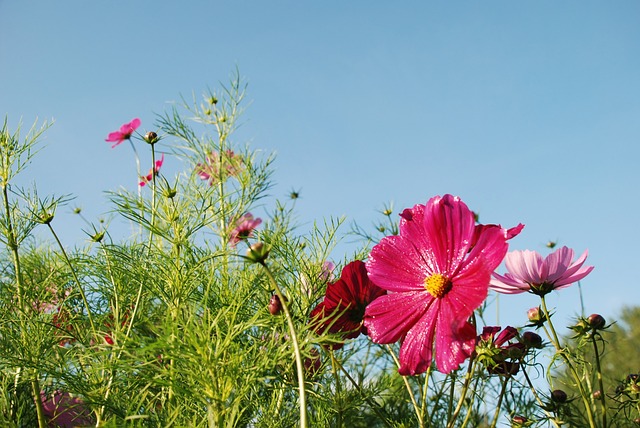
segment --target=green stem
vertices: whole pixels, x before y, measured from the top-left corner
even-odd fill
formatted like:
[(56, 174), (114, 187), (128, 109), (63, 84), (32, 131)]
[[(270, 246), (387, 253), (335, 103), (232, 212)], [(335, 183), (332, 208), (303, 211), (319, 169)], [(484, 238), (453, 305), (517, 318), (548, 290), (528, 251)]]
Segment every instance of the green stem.
[(461, 410), (469, 388), (473, 373), (475, 371), (476, 361), (472, 355), (468, 364), (468, 367), (463, 386), (462, 392), (452, 416), (447, 426), (449, 428), (453, 427), (456, 420)]
[(15, 271), (16, 283), (16, 294), (18, 301), (18, 307), (20, 311), (24, 311), (23, 302), (23, 283), (20, 259), (18, 251), (18, 245), (16, 236), (11, 219), (11, 215), (7, 189), (7, 185), (5, 182), (2, 187), (3, 189), (3, 198), (6, 218), (7, 238), (7, 244), (11, 252)]
[(428, 388), (432, 366), (430, 364), (425, 373), (425, 377), (423, 386), (422, 391), (422, 397), (421, 412), (423, 420), (427, 420), (430, 419), (429, 415), (427, 411)]
[(502, 403), (506, 390), (507, 385), (510, 378), (510, 376), (505, 374), (504, 379), (496, 407), (493, 420), (491, 425), (490, 428), (495, 428), (497, 424), (500, 415), (500, 411)]
[(524, 365), (521, 360), (521, 365), (523, 368), (522, 372), (529, 387), (535, 399), (541, 408), (545, 413), (551, 422), (553, 422), (556, 427), (560, 428), (560, 425), (556, 421), (552, 414), (545, 410), (546, 405), (539, 396), (527, 372), (524, 368)]
[(47, 428), (47, 423), (45, 418), (43, 405), (40, 393), (41, 392), (38, 379), (38, 375), (36, 371), (33, 378), (31, 382), (33, 398), (36, 409), (38, 424), (38, 428)]
[(300, 349), (292, 317), (288, 307), (287, 301), (284, 296), (272, 273), (264, 261), (259, 262), (264, 268), (271, 283), (281, 303), (287, 322), (293, 346), (299, 387), (300, 411), (300, 428), (307, 428), (307, 413), (305, 384), (304, 373), (304, 368)]
[(541, 295), (541, 302), (544, 315), (548, 321), (548, 325), (551, 333), (549, 337), (557, 352), (567, 365), (575, 381), (580, 393), (587, 415), (590, 427), (595, 428), (596, 425), (591, 404), (582, 384), (582, 380), (578, 374), (572, 362), (567, 355), (565, 349), (561, 346), (560, 341), (550, 318), (550, 314), (547, 308), (545, 297)]
[(58, 236), (54, 230), (50, 223), (46, 223), (49, 229), (57, 243), (66, 262), (70, 269), (72, 275), (76, 284), (86, 310), (93, 334), (95, 335), (96, 331), (91, 310), (87, 299), (81, 283), (73, 266)]
[(334, 401), (337, 408), (338, 409), (334, 409), (337, 411), (337, 420), (335, 426), (337, 428), (341, 428), (343, 425), (343, 412), (341, 386), (340, 377), (338, 373), (337, 366), (337, 362), (333, 353), (334, 352), (329, 352), (332, 365), (332, 370), (335, 381), (336, 387), (334, 396), (338, 399)]
[(332, 351), (329, 351), (332, 359), (332, 365), (335, 360), (335, 363), (341, 370), (347, 378), (360, 394), (363, 399), (368, 403), (371, 408), (387, 427), (391, 428), (392, 424), (389, 422), (388, 417), (383, 414), (381, 410), (379, 405), (373, 401), (370, 397), (366, 396), (364, 392), (360, 386), (347, 371), (344, 367), (338, 360), (334, 358)]
[(600, 393), (600, 400), (602, 411), (602, 427), (605, 428), (607, 427), (607, 421), (605, 396), (606, 396), (604, 389), (602, 375), (600, 359), (599, 353), (595, 336), (595, 332), (591, 333), (591, 338), (594, 348), (594, 352), (596, 364), (596, 374), (598, 382)]
[[(402, 376), (403, 380), (416, 414), (420, 428), (424, 428), (424, 421), (418, 405), (415, 398), (411, 387), (408, 381), (407, 376)], [(386, 345), (387, 350), (393, 359), (397, 367), (400, 368), (400, 363), (398, 359), (393, 351), (389, 345)]]

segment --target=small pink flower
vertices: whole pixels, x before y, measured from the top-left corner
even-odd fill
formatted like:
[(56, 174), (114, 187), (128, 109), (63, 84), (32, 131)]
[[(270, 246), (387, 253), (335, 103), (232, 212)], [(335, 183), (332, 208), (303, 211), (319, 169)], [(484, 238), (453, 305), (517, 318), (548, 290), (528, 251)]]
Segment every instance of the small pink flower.
[(486, 298), (492, 271), (500, 264), (508, 249), (507, 240), (519, 231), (520, 227), (508, 230), (498, 226), (485, 227), (475, 224), (474, 214), (457, 196), (432, 197), (425, 205), (419, 204), (402, 212), (398, 235), (384, 237), (372, 250), (366, 265), (370, 280), (390, 293), (374, 300), (366, 309), (364, 323), (372, 340), (377, 343), (386, 344), (401, 341), (399, 374), (413, 375), (425, 372), (430, 365), (434, 354), (437, 367), (442, 373), (450, 373), (472, 354), (476, 339), (476, 329), (467, 320)]
[(261, 224), (262, 220), (259, 218), (254, 218), (251, 213), (246, 213), (236, 221), (236, 227), (231, 231), (229, 241), (230, 245), (234, 247), (241, 241), (250, 237), (253, 236), (253, 232), (256, 227)]
[(57, 389), (50, 398), (42, 391), (41, 396), (44, 414), (48, 421), (50, 427), (72, 428), (74, 427), (95, 425), (95, 422), (91, 416), (91, 412), (80, 398), (71, 396), (68, 392), (63, 392)]
[(202, 180), (208, 180), (210, 185), (212, 185), (219, 181), (224, 181), (229, 176), (235, 176), (239, 174), (243, 165), (243, 161), (242, 156), (236, 154), (231, 150), (227, 150), (221, 154), (217, 152), (213, 151), (206, 157), (206, 162), (197, 164), (196, 167), (196, 172)]
[(155, 161), (155, 165), (153, 169), (152, 167), (149, 172), (146, 176), (140, 177), (141, 181), (140, 180), (139, 186), (143, 187), (144, 186), (148, 183), (152, 181), (154, 176), (158, 174), (163, 163), (164, 159), (164, 154), (163, 154), (160, 159)]
[(119, 131), (117, 131), (110, 133), (105, 141), (109, 142), (113, 142), (112, 148), (113, 148), (120, 144), (125, 140), (129, 139), (135, 130), (140, 126), (141, 122), (139, 118), (135, 118), (130, 122), (122, 125)]
[(585, 277), (593, 270), (593, 266), (583, 266), (588, 254), (587, 250), (574, 262), (574, 251), (564, 246), (544, 258), (536, 251), (514, 251), (507, 254), (504, 261), (508, 272), (503, 275), (494, 273), (490, 288), (500, 293), (513, 294), (528, 292), (542, 296), (556, 289), (565, 288)]

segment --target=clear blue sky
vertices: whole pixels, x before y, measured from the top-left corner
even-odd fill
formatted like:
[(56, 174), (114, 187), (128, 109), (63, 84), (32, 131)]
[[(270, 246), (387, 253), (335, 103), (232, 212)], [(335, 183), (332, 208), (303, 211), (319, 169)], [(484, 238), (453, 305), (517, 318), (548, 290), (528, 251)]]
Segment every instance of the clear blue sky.
[[(155, 114), (164, 111), (166, 103), (227, 81), (236, 66), (247, 80), (250, 105), (237, 140), (278, 155), (273, 196), (285, 197), (290, 189), (302, 189), (297, 211), (303, 224), (332, 215), (343, 215), (366, 226), (378, 218), (375, 211), (391, 200), (398, 209), (427, 201), (433, 194), (458, 194), (486, 222), (511, 226), (523, 221), (527, 227), (512, 243), (512, 249), (531, 249), (546, 253), (545, 242), (554, 239), (581, 252), (588, 247), (595, 271), (583, 281), (586, 311), (612, 315), (624, 304), (640, 304), (640, 280), (637, 275), (640, 157), (640, 3), (636, 0), (598, 1), (409, 1), (405, 2), (219, 1), (18, 1), (0, 0), (0, 114), (7, 114), (12, 128), (22, 119), (27, 128), (36, 118), (56, 120), (46, 135), (46, 147), (25, 179), (37, 181), (41, 193), (72, 193), (88, 218), (97, 219), (109, 209), (103, 191), (136, 184), (135, 167), (130, 148), (124, 145), (112, 150), (104, 140), (107, 134), (134, 117), (142, 118), (142, 130), (153, 130)], [(524, 312), (538, 300), (528, 295), (501, 299), (504, 322), (521, 323)], [(82, 241), (81, 224), (69, 207), (56, 221), (68, 246)], [(580, 310), (576, 286), (553, 296), (561, 322)], [(166, 171), (179, 169), (178, 160), (167, 158)]]

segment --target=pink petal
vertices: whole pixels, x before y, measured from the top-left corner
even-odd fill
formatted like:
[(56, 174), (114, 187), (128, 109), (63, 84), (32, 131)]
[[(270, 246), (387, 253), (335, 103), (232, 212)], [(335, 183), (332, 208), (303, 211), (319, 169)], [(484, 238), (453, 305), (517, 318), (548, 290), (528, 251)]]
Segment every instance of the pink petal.
[(382, 288), (391, 291), (424, 291), (424, 279), (431, 274), (430, 269), (414, 244), (410, 241), (401, 236), (386, 236), (372, 250), (366, 263), (366, 267), (370, 278), (373, 282)]
[(427, 311), (409, 331), (403, 341), (400, 350), (399, 356), (400, 366), (398, 372), (402, 375), (414, 375), (424, 373), (430, 365), (432, 360), (433, 346), (438, 316), (438, 309), (439, 303), (436, 299)]
[(371, 339), (376, 343), (388, 344), (396, 342), (402, 338), (422, 316), (433, 303), (435, 299), (431, 295), (425, 291), (412, 291), (414, 292), (397, 293), (386, 295), (379, 297), (367, 306), (365, 313), (364, 324)]
[(505, 265), (511, 276), (525, 283), (532, 283), (539, 284), (543, 281), (541, 275), (543, 261), (542, 256), (536, 252), (527, 250), (523, 251), (514, 251), (507, 254), (504, 259)]
[[(424, 231), (428, 244), (422, 249), (427, 258), (437, 265), (437, 271), (451, 277), (467, 254), (472, 241), (475, 227), (475, 218), (470, 209), (458, 198), (448, 194), (441, 197), (430, 198), (425, 208), (424, 219)], [(416, 216), (414, 212), (414, 221), (416, 221)]]
[(476, 334), (477, 334), (475, 329), (469, 322), (458, 319), (455, 313), (451, 312), (443, 305), (440, 312), (438, 320), (435, 350), (436, 355), (435, 360), (439, 371), (446, 374), (458, 368), (465, 360), (469, 358), (475, 348)]

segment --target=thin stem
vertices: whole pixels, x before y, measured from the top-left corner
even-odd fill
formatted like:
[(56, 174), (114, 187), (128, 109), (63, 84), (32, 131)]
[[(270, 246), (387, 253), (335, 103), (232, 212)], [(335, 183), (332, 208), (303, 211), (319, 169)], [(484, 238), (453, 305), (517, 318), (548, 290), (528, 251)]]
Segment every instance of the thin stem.
[(569, 368), (570, 371), (575, 380), (585, 407), (590, 428), (595, 428), (596, 425), (592, 407), (582, 384), (582, 380), (578, 374), (571, 360), (570, 360), (561, 344), (552, 322), (550, 318), (550, 314), (547, 308), (545, 297), (541, 296), (541, 305), (544, 312), (544, 315), (548, 321), (549, 329), (551, 333), (550, 339), (556, 349), (556, 353), (560, 355)]
[[(404, 382), (416, 414), (419, 423), (419, 427), (422, 428), (424, 427), (424, 421), (418, 405), (415, 398), (411, 387), (408, 381), (407, 376), (402, 376)], [(389, 345), (385, 345), (388, 351), (392, 357), (397, 367), (400, 368), (400, 363), (395, 354)]]
[(600, 400), (602, 411), (602, 427), (605, 428), (607, 427), (607, 421), (605, 396), (606, 396), (604, 389), (602, 375), (600, 358), (594, 331), (591, 335), (591, 340), (593, 344), (594, 348), (594, 352), (596, 364), (596, 374), (598, 382), (600, 394), (599, 400)]
[(2, 184), (3, 192), (3, 198), (5, 211), (7, 232), (7, 244), (11, 252), (15, 271), (16, 285), (16, 294), (18, 301), (18, 306), (21, 311), (24, 311), (23, 302), (23, 286), (22, 273), (19, 254), (18, 251), (18, 245), (16, 236), (11, 218), (7, 187), (6, 183)]
[(292, 317), (287, 304), (287, 301), (284, 296), (272, 273), (264, 261), (259, 262), (264, 268), (271, 283), (281, 303), (287, 322), (293, 346), (299, 387), (300, 405), (300, 428), (307, 428), (307, 418), (306, 397), (304, 373), (304, 368), (296, 332)]
[(428, 386), (429, 384), (430, 376), (432, 368), (432, 365), (429, 365), (425, 374), (425, 378), (422, 391), (422, 399), (421, 412), (423, 420), (429, 419), (429, 415), (427, 411)]
[(91, 327), (93, 333), (95, 334), (96, 330), (93, 319), (92, 313), (87, 299), (81, 283), (73, 266), (58, 236), (54, 230), (50, 223), (46, 223), (49, 229), (57, 243), (66, 262), (70, 269), (72, 275), (76, 284), (86, 310), (87, 314)]
[(490, 428), (495, 428), (499, 419), (502, 402), (505, 394), (507, 385), (510, 378), (510, 376), (505, 374), (500, 393), (496, 407), (493, 420), (491, 425)]
[(34, 371), (34, 376), (31, 382), (32, 390), (33, 397), (37, 415), (38, 423), (38, 428), (47, 428), (47, 423), (45, 418), (43, 405), (40, 394), (41, 392), (38, 379), (38, 373)]
[(335, 363), (341, 370), (347, 378), (360, 394), (364, 400), (368, 403), (371, 408), (382, 421), (386, 426), (391, 428), (392, 426), (387, 417), (381, 413), (381, 410), (379, 405), (373, 401), (370, 397), (366, 396), (364, 392), (360, 386), (347, 371), (344, 367), (338, 360), (334, 358), (332, 350), (330, 353), (332, 360), (332, 364), (334, 360)]
[[(539, 396), (526, 370), (523, 368), (522, 372), (531, 391), (534, 397), (549, 419), (558, 428), (560, 428), (560, 426), (555, 420), (552, 414), (548, 412), (545, 408), (545, 404)], [(521, 366), (525, 367), (524, 366), (521, 360)]]
[(448, 428), (453, 427), (456, 420), (461, 410), (469, 388), (473, 373), (475, 371), (476, 361), (472, 356), (469, 362), (467, 372), (465, 378), (461, 395), (459, 399), (455, 410), (447, 426)]
[(332, 365), (332, 370), (336, 385), (336, 390), (334, 396), (339, 401), (335, 404), (337, 407), (337, 419), (335, 427), (340, 428), (343, 426), (343, 412), (342, 399), (343, 399), (341, 391), (342, 390), (341, 386), (340, 377), (338, 373), (337, 366), (337, 362), (333, 352), (329, 352)]

